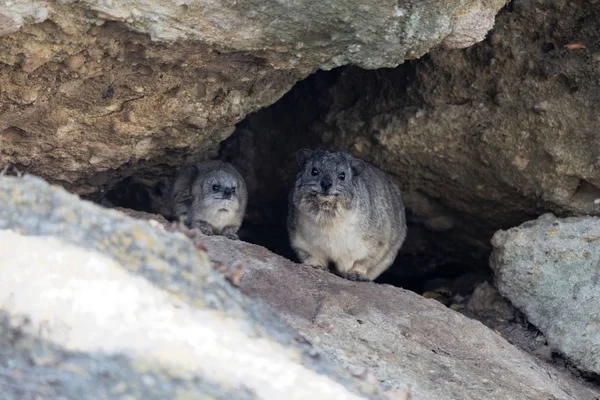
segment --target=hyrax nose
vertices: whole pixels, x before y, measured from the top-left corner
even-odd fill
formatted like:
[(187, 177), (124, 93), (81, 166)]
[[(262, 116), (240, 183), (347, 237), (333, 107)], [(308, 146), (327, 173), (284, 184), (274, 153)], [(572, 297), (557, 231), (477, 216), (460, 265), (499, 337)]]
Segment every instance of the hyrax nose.
[(224, 191), (224, 197), (228, 199), (231, 198), (232, 194), (232, 189), (230, 188), (225, 188)]
[(327, 176), (324, 176), (320, 183), (321, 188), (325, 191), (330, 189), (332, 186), (333, 185), (331, 177)]

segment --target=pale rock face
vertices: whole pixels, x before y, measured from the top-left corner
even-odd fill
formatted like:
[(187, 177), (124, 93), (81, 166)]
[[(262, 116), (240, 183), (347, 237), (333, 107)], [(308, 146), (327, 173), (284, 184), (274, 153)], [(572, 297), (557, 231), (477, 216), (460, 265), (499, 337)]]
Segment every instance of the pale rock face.
[(560, 219), (551, 214), (545, 214), (537, 219), (505, 231), (497, 231), (492, 240), (494, 251), (491, 258), (499, 292), (527, 315), (528, 320), (544, 333), (551, 348), (563, 354), (581, 369), (598, 374), (600, 370), (600, 327), (597, 322), (600, 318), (600, 301), (598, 294), (600, 287), (600, 219), (596, 217), (575, 217)]
[(501, 400), (551, 398), (575, 400), (597, 396), (598, 388), (588, 387), (567, 373), (544, 363), (512, 345), (501, 335), (480, 323), (451, 310), (434, 300), (424, 298), (412, 292), (384, 284), (351, 282), (329, 272), (294, 263), (255, 245), (215, 237), (202, 241), (210, 257), (228, 268), (243, 266), (239, 279), (239, 285), (245, 293), (265, 301), (329, 357), (360, 376), (369, 376), (378, 381), (387, 389), (409, 392), (413, 400), (463, 399), (476, 400), (487, 398)]
[(137, 221), (122, 214), (81, 200), (62, 189), (28, 176), (23, 179), (0, 177), (0, 319), (0, 382), (3, 398), (14, 400), (33, 393), (48, 393), (52, 398), (85, 399), (114, 397), (115, 392), (135, 398), (185, 398), (186, 393), (236, 400), (257, 399), (363, 399), (384, 400), (383, 390), (373, 383), (359, 381), (319, 355), (316, 350), (263, 304), (244, 295), (214, 270), (207, 256), (182, 235), (155, 228), (157, 222)]
[[(299, 400), (309, 398), (359, 400), (360, 396), (350, 393), (342, 386), (297, 364), (294, 352), (267, 340), (253, 340), (246, 336), (242, 325), (232, 319), (223, 318), (217, 311), (198, 310), (168, 295), (143, 278), (129, 273), (109, 257), (65, 243), (51, 237), (28, 237), (9, 231), (0, 231), (0, 277), (3, 283), (0, 287), (0, 304), (14, 316), (27, 316), (33, 329), (28, 333), (35, 334), (37, 326), (43, 339), (67, 351), (89, 353), (126, 354), (137, 362), (150, 365), (157, 369), (163, 368), (182, 378), (202, 376), (211, 381), (234, 387), (246, 386), (262, 399), (278, 399), (285, 394), (287, 398)], [(272, 385), (273, 376), (277, 376), (278, 385)]]

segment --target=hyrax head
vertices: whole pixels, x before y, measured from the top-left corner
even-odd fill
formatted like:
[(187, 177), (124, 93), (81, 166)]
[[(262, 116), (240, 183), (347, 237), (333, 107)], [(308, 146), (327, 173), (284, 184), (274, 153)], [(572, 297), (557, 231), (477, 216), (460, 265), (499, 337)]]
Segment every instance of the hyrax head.
[(198, 179), (193, 185), (192, 190), (192, 195), (194, 199), (198, 199), (202, 205), (207, 206), (215, 205), (220, 203), (224, 204), (233, 205), (239, 202), (238, 193), (240, 183), (235, 175), (225, 170), (219, 169), (208, 172), (202, 179)]
[(297, 181), (297, 185), (304, 193), (323, 198), (336, 197), (351, 198), (353, 193), (353, 179), (361, 174), (365, 168), (365, 163), (362, 161), (353, 157), (346, 153), (338, 151), (316, 150), (303, 149), (298, 151), (296, 155), (297, 161), (302, 170)]

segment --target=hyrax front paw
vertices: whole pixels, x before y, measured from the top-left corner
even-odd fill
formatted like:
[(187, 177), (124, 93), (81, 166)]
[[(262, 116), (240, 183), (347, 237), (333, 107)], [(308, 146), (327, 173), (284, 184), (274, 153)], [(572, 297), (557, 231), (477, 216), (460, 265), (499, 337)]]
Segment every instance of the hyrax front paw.
[(226, 237), (231, 240), (239, 240), (239, 237), (234, 228), (227, 228), (223, 230), (222, 235)]
[(328, 269), (327, 266), (324, 266), (317, 263), (312, 264), (310, 263), (304, 263), (307, 265), (313, 268), (320, 270), (326, 270)]
[(326, 262), (310, 255), (310, 254), (303, 250), (299, 249), (295, 249), (296, 253), (297, 253), (298, 257), (303, 264), (310, 266), (316, 269), (321, 269), (326, 270), (328, 266)]
[(341, 272), (340, 275), (346, 279), (354, 281), (360, 281), (362, 282), (371, 281), (371, 279), (367, 278), (367, 269), (363, 260), (358, 260), (353, 263), (352, 268), (346, 272)]
[(192, 224), (192, 228), (197, 229), (202, 233), (207, 236), (214, 235), (214, 230), (212, 226), (206, 222), (202, 221), (196, 221)]
[(365, 276), (356, 272), (349, 272), (347, 273), (341, 273), (340, 275), (344, 278), (348, 280), (355, 281), (364, 282), (368, 282), (372, 281)]
[(240, 238), (237, 233), (237, 231), (239, 227), (231, 226), (228, 226), (220, 233), (228, 239), (235, 240), (239, 240)]

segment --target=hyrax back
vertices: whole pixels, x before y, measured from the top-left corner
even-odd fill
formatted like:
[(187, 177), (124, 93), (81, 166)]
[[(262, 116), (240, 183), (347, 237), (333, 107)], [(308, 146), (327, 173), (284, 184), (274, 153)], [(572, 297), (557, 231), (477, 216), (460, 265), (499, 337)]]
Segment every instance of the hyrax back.
[(174, 217), (184, 222), (190, 227), (199, 229), (205, 234), (210, 235), (214, 234), (223, 235), (233, 239), (237, 239), (237, 233), (242, 223), (246, 208), (248, 197), (246, 185), (242, 176), (231, 164), (216, 160), (211, 160), (181, 167), (179, 170), (171, 192), (171, 201)]
[(302, 262), (316, 267), (327, 268), (329, 263), (333, 263), (341, 276), (353, 280), (373, 280), (390, 267), (406, 237), (405, 209), (400, 190), (383, 171), (346, 153), (303, 149), (296, 154), (301, 169), (289, 197), (288, 229), (291, 245)]

